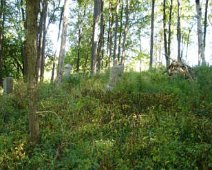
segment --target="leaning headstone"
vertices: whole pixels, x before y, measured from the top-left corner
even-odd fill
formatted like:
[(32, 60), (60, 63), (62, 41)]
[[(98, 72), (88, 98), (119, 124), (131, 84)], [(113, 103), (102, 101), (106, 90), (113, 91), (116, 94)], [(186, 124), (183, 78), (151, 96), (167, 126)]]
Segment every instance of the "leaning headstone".
[(70, 78), (71, 72), (70, 74), (71, 70), (71, 65), (70, 64), (66, 64), (64, 68), (64, 78), (66, 79)]
[(13, 78), (11, 77), (7, 77), (5, 78), (4, 79), (3, 84), (4, 94), (8, 94), (12, 93), (13, 89)]
[(116, 65), (112, 67), (110, 71), (109, 83), (107, 84), (107, 88), (108, 90), (112, 90), (118, 82), (123, 74), (124, 70), (124, 65)]

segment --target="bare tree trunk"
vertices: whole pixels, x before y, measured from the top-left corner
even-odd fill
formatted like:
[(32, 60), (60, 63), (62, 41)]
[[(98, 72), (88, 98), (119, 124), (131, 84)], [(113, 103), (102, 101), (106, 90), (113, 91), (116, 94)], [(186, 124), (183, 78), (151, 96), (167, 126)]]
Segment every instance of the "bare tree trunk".
[[(51, 83), (55, 82), (54, 81), (55, 72), (56, 62), (56, 55), (57, 51), (56, 49), (53, 57), (52, 71), (51, 78)], [(60, 16), (59, 29), (57, 37), (57, 43), (59, 40), (60, 36), (61, 28), (63, 17), (63, 12), (64, 12), (62, 9)], [(60, 2), (59, 3), (60, 5)]]
[(154, 41), (154, 12), (155, 4), (155, 0), (152, 0), (152, 6), (151, 21), (151, 33), (150, 48), (150, 63), (149, 68), (152, 69), (153, 61), (153, 55)]
[(26, 52), (28, 64), (28, 76), (27, 80), (28, 84), (28, 95), (29, 99), (28, 100), (29, 124), (30, 138), (32, 142), (33, 143), (37, 143), (39, 140), (39, 126), (38, 117), (36, 114), (36, 85), (37, 87), (36, 78), (36, 69), (37, 49), (37, 20), (39, 9), (39, 0), (35, 0), (31, 1), (32, 0), (27, 0), (26, 3), (26, 24), (27, 22), (26, 29)]
[(100, 26), (99, 26), (101, 11), (101, 0), (94, 0), (94, 6), (93, 23), (93, 28), (92, 45), (92, 50), (91, 67), (91, 73), (92, 75), (96, 73), (97, 54), (98, 44), (99, 40)]
[(40, 74), (40, 78), (41, 82), (43, 81), (44, 77), (45, 57), (46, 41), (47, 28), (46, 27), (47, 12), (48, 2), (49, 1), (45, 0), (43, 2), (43, 29), (42, 27), (43, 31), (42, 29), (43, 34), (42, 41), (41, 55), (41, 59)]
[(67, 32), (68, 22), (68, 18), (69, 12), (68, 8), (69, 6), (70, 0), (65, 0), (64, 4), (63, 21), (63, 26), (61, 36), (61, 42), (59, 56), (58, 64), (57, 77), (56, 83), (59, 85), (62, 81), (63, 72), (64, 62), (65, 53), (66, 43)]
[(130, 0), (126, 0), (125, 17), (126, 16), (125, 26), (123, 36), (122, 51), (121, 64), (124, 64), (125, 63), (126, 53), (126, 43), (127, 35), (129, 28), (129, 8)]
[(107, 54), (109, 58), (109, 52), (110, 40), (111, 26), (111, 20), (112, 16), (111, 11), (111, 4), (109, 1), (109, 12), (108, 25), (107, 39)]
[(119, 35), (119, 39), (118, 52), (117, 57), (118, 55), (118, 61), (119, 63), (121, 59), (120, 54), (121, 56), (121, 46), (122, 36), (123, 22), (123, 15), (124, 5), (123, 0), (121, 2), (121, 13), (120, 22), (120, 26), (119, 33), (120, 31)]
[(171, 56), (171, 28), (172, 14), (173, 4), (173, 0), (171, 0), (170, 8), (169, 13), (169, 18), (168, 33), (168, 42), (167, 53), (169, 60)]
[(117, 56), (117, 52), (116, 54), (117, 50), (117, 38), (118, 26), (119, 16), (119, 12), (120, 0), (116, 0), (116, 20), (115, 24), (114, 39), (114, 47), (113, 51), (114, 49), (113, 54), (113, 65), (116, 65), (117, 63), (117, 58), (116, 60)]
[(164, 38), (164, 49), (166, 61), (166, 66), (167, 68), (170, 64), (170, 59), (167, 52), (168, 51), (167, 48), (167, 35), (166, 20), (166, 0), (163, 0), (163, 24)]
[(97, 71), (100, 72), (101, 68), (101, 64), (103, 56), (102, 55), (103, 48), (104, 36), (104, 16), (103, 12), (104, 6), (104, 2), (105, 1), (101, 0), (101, 14), (100, 29), (100, 36), (98, 45), (97, 54)]
[(81, 7), (79, 7), (78, 12), (78, 41), (77, 50), (77, 54), (76, 69), (77, 74), (79, 72), (80, 62), (80, 55), (81, 41), (82, 26), (81, 24), (82, 20), (81, 22), (81, 17), (80, 10), (81, 12)]
[(109, 67), (110, 67), (112, 55), (112, 51), (113, 41), (113, 33), (112, 35), (113, 31), (114, 19), (113, 11), (112, 10), (112, 5), (110, 2), (110, 9), (111, 7), (110, 14), (111, 18), (110, 16), (111, 22), (109, 23), (111, 23), (110, 27), (109, 38)]
[(3, 0), (1, 0), (0, 13), (0, 86), (4, 85), (3, 84), (3, 63), (4, 57), (3, 48), (4, 44), (3, 46), (4, 40), (4, 26), (5, 18), (4, 13), (5, 1)]
[(178, 10), (177, 15), (177, 34), (178, 48), (178, 55), (177, 60), (180, 61), (181, 61), (181, 30), (180, 15), (180, 0), (178, 0), (178, 5), (177, 12)]
[(203, 35), (202, 28), (202, 22), (201, 24), (202, 17), (202, 13), (201, 9), (200, 0), (196, 0), (196, 4), (197, 18), (197, 24), (198, 40), (198, 65), (205, 65), (206, 63), (204, 53)]
[[(28, 71), (27, 65), (28, 61), (27, 63), (26, 49), (25, 51), (26, 47), (26, 42), (25, 39), (22, 43), (21, 50), (22, 59), (23, 67), (23, 71), (22, 71), (24, 80), (26, 83), (27, 79), (27, 69)], [(22, 21), (24, 24), (24, 29), (26, 29), (26, 21), (25, 14), (25, 10), (23, 6), (24, 6), (24, 4), (23, 0), (20, 1), (22, 8), (21, 6), (21, 11)]]
[(209, 0), (206, 0), (205, 9), (205, 15), (204, 19), (205, 17), (204, 22), (204, 36), (203, 41), (204, 51), (205, 53), (206, 41), (207, 27), (207, 23), (208, 11), (208, 6)]

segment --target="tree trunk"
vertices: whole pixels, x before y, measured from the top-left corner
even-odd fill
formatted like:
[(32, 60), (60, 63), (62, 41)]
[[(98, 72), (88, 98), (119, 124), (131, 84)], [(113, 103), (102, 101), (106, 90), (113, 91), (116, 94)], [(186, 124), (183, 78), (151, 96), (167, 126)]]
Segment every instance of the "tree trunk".
[(64, 4), (63, 21), (63, 26), (61, 36), (61, 42), (59, 56), (58, 64), (57, 77), (57, 81), (56, 81), (58, 85), (62, 82), (63, 71), (64, 63), (65, 52), (66, 44), (67, 31), (68, 23), (68, 18), (69, 12), (68, 8), (69, 6), (70, 0), (65, 0)]
[(167, 69), (170, 64), (170, 59), (167, 52), (167, 35), (166, 20), (166, 0), (163, 0), (163, 26), (164, 40), (164, 49), (166, 61), (166, 65)]
[[(57, 48), (54, 53), (52, 67), (51, 82), (52, 84), (54, 82), (55, 70), (56, 64), (56, 60)], [(63, 10), (61, 10), (60, 18), (59, 23), (59, 29), (57, 37), (57, 43), (59, 40), (60, 36), (61, 28), (63, 17)], [(60, 2), (59, 3), (60, 5)]]
[(82, 29), (79, 25), (78, 32), (78, 40), (77, 53), (77, 57), (76, 68), (76, 72), (79, 73), (79, 72), (80, 68), (79, 70), (80, 64), (80, 55), (81, 41), (81, 32), (82, 34), (81, 29)]
[(201, 9), (200, 0), (196, 0), (196, 4), (197, 18), (197, 25), (198, 41), (198, 65), (205, 65), (206, 63), (204, 53), (203, 35), (202, 28), (202, 22), (201, 24), (202, 17), (202, 13)]
[[(23, 69), (22, 74), (23, 72), (23, 77), (25, 82), (27, 82), (27, 72), (28, 68), (27, 65), (28, 61), (27, 63), (26, 48), (26, 42), (25, 39), (22, 43), (21, 50), (22, 59)], [(23, 0), (21, 0), (21, 3), (20, 1), (22, 8), (21, 6), (21, 11), (22, 21), (24, 24), (24, 29), (26, 29), (26, 21), (25, 14), (25, 10), (23, 6), (24, 6), (24, 4)]]
[(178, 55), (177, 60), (180, 61), (181, 61), (181, 30), (180, 15), (180, 0), (177, 1), (178, 5), (177, 12), (178, 10), (177, 15), (177, 34), (178, 48)]
[(123, 38), (122, 49), (121, 64), (124, 64), (125, 63), (126, 53), (126, 43), (127, 35), (129, 28), (129, 8), (130, 0), (126, 0), (125, 17), (126, 16), (125, 26), (123, 34)]
[(119, 35), (119, 39), (118, 52), (118, 56), (117, 54), (118, 58), (118, 61), (121, 62), (120, 59), (121, 61), (121, 55), (120, 57), (121, 53), (121, 46), (122, 36), (123, 22), (123, 15), (124, 5), (123, 0), (121, 2), (121, 13), (120, 22), (120, 26), (119, 33), (120, 31)]
[(85, 26), (85, 24), (83, 24), (83, 18), (85, 18), (86, 14), (86, 6), (84, 6), (83, 9), (83, 16), (80, 11), (82, 10), (80, 6), (79, 8), (78, 15), (78, 38), (77, 53), (77, 57), (76, 68), (76, 72), (79, 73), (80, 69), (80, 65), (81, 55), (80, 57), (81, 53), (80, 55), (81, 45), (81, 41), (82, 37), (83, 29)]
[(49, 1), (45, 0), (43, 2), (43, 25), (42, 30), (43, 34), (42, 41), (41, 56), (41, 60), (40, 73), (40, 81), (42, 82), (44, 78), (45, 61), (45, 56), (46, 42), (46, 38), (47, 30), (46, 26), (47, 12), (48, 2)]
[(101, 64), (103, 56), (102, 53), (103, 49), (104, 35), (104, 13), (103, 15), (104, 2), (105, 1), (101, 0), (101, 14), (100, 29), (100, 35), (97, 52), (97, 58), (98, 56), (97, 61), (97, 71), (100, 72), (101, 68)]
[(4, 55), (3, 50), (4, 34), (4, 27), (5, 17), (4, 13), (5, 1), (3, 0), (1, 0), (0, 13), (0, 86), (3, 86), (3, 65)]
[(171, 57), (171, 36), (172, 32), (171, 34), (171, 28), (172, 14), (173, 4), (173, 0), (171, 0), (170, 8), (169, 13), (169, 19), (168, 34), (168, 42), (167, 53), (169, 60)]
[(109, 14), (110, 12), (109, 17), (110, 17), (109, 20), (110, 21), (109, 24), (108, 40), (108, 58), (109, 56), (108, 66), (110, 67), (111, 60), (112, 54), (112, 49), (113, 43), (112, 39), (113, 41), (113, 37), (112, 33), (113, 31), (114, 17), (112, 9), (112, 5), (110, 1), (109, 8)]
[(26, 53), (28, 64), (28, 75), (27, 79), (28, 85), (28, 95), (29, 99), (28, 100), (29, 124), (30, 138), (33, 143), (37, 143), (39, 140), (39, 125), (38, 118), (36, 114), (36, 85), (37, 87), (36, 78), (36, 69), (37, 49), (37, 20), (39, 9), (39, 1), (37, 0), (27, 0), (26, 3), (26, 49)]
[(150, 48), (150, 63), (149, 68), (152, 69), (153, 61), (153, 55), (154, 41), (154, 12), (155, 4), (155, 0), (152, 0), (152, 6), (151, 21), (151, 33)]
[(92, 50), (91, 67), (91, 73), (92, 75), (96, 73), (96, 68), (97, 56), (97, 52), (99, 39), (100, 27), (99, 25), (101, 12), (101, 0), (94, 0), (94, 6), (93, 23), (93, 28), (92, 45)]
[(117, 41), (118, 27), (119, 16), (119, 12), (120, 0), (117, 0), (116, 3), (116, 18), (115, 25), (114, 38), (114, 42), (113, 57), (113, 65), (116, 65), (117, 63), (117, 52), (116, 54), (117, 50)]
[(208, 6), (209, 0), (206, 0), (205, 9), (205, 15), (204, 19), (205, 17), (204, 22), (204, 37), (203, 41), (204, 51), (205, 53), (206, 41), (207, 27), (207, 22), (208, 10)]

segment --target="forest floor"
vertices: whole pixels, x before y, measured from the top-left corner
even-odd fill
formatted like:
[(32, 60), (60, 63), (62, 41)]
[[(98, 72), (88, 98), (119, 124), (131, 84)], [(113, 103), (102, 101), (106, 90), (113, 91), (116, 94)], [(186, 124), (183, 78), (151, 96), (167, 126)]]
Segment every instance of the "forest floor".
[(28, 125), (26, 88), (25, 84), (21, 82), (17, 82), (13, 94), (9, 95), (0, 95), (0, 169), (74, 169), (85, 170), (106, 169), (110, 170), (115, 169), (125, 170), (132, 169), (177, 169), (181, 170), (186, 169), (212, 169), (212, 67), (200, 67), (194, 69), (195, 75), (195, 79), (191, 81), (178, 76), (170, 78), (159, 70), (137, 73), (133, 72), (125, 73), (120, 81), (115, 88), (111, 91), (106, 90), (105, 86), (108, 80), (108, 74), (99, 75), (91, 78), (83, 76), (74, 75), (59, 88), (51, 84), (47, 83), (40, 84), (38, 88), (38, 103), (37, 105), (39, 118), (41, 139), (38, 145), (32, 146), (29, 141), (28, 136)]

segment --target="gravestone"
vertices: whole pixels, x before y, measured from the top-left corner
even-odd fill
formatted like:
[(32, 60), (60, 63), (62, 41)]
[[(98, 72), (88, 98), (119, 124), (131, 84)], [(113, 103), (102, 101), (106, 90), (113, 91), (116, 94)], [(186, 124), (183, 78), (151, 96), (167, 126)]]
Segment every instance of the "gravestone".
[(70, 78), (71, 72), (70, 74), (71, 70), (71, 65), (70, 64), (66, 64), (64, 67), (64, 78), (66, 79)]
[(3, 84), (4, 94), (8, 94), (12, 93), (13, 89), (13, 78), (11, 77), (6, 77), (5, 79), (4, 77)]
[(112, 67), (110, 71), (109, 84), (108, 82), (107, 88), (108, 90), (112, 90), (118, 82), (123, 74), (124, 70), (124, 65), (116, 65)]

